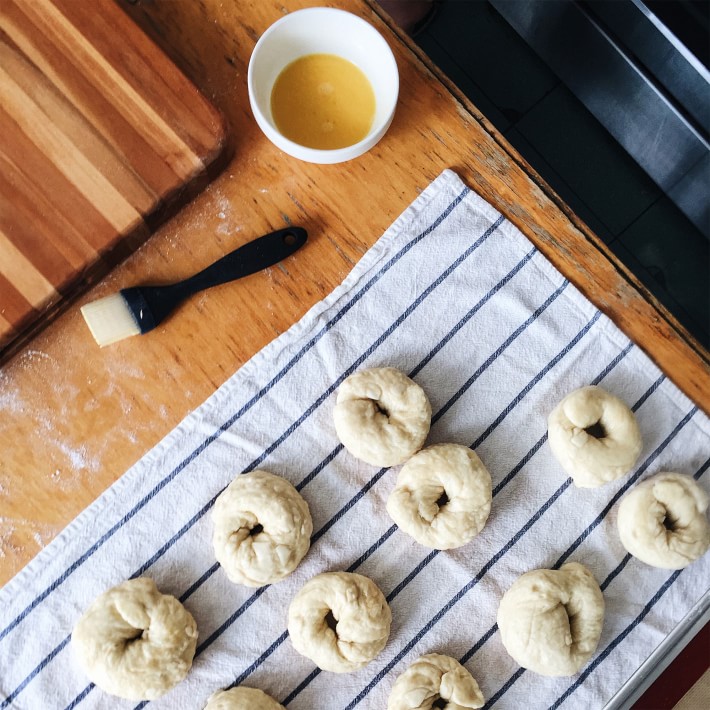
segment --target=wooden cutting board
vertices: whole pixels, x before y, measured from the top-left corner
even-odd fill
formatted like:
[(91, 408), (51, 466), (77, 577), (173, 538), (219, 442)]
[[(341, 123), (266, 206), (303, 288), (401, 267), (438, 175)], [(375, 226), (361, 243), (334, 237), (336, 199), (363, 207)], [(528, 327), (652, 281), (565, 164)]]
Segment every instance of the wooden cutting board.
[(5, 359), (62, 305), (140, 245), (155, 227), (203, 185), (225, 151), (226, 131), (221, 115), (113, 0), (2, 0), (0, 7), (0, 361)]

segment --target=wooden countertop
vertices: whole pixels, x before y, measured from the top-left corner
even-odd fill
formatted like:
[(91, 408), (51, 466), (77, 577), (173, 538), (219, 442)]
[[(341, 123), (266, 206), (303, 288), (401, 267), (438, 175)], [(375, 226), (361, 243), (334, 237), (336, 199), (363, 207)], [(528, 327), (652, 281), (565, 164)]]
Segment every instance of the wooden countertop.
[[(359, 0), (324, 2), (258, 0), (179, 2), (157, 0), (130, 5), (121, 0), (126, 10), (224, 114), (230, 127), (233, 157), (221, 175), (131, 257), (0, 369), (0, 585), (5, 583), (82, 510), (206, 398), (242, 364), (340, 283), (356, 262), (418, 193), (445, 168), (451, 168), (517, 225), (555, 265), (640, 346), (679, 387), (707, 412), (710, 408), (710, 358), (535, 173), (495, 129), (399, 30), (393, 28), (379, 8)], [(401, 89), (397, 114), (386, 137), (366, 155), (344, 164), (324, 166), (302, 163), (280, 152), (259, 132), (249, 109), (246, 80), (249, 55), (260, 34), (286, 11), (317, 4), (341, 7), (363, 16), (382, 32), (394, 50), (400, 71)], [(99, 350), (84, 323), (77, 306), (135, 283), (177, 279), (187, 276), (244, 242), (292, 222), (309, 229), (309, 244), (287, 262), (246, 280), (201, 294), (185, 305), (158, 331)]]

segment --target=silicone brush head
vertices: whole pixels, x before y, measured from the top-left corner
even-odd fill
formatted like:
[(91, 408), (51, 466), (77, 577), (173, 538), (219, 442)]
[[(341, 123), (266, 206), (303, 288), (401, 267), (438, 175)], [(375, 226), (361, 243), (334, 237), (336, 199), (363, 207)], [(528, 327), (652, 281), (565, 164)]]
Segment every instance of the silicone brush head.
[(81, 312), (89, 328), (92, 335), (99, 346), (103, 347), (131, 336), (140, 334), (142, 331), (123, 295), (119, 292), (85, 305), (81, 308)]

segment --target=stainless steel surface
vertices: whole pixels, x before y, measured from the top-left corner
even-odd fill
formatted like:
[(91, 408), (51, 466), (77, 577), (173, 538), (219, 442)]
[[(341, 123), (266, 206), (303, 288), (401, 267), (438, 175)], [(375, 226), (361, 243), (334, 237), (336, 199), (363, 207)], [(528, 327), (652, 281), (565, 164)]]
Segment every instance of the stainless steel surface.
[(708, 90), (710, 74), (703, 64), (641, 0), (628, 0), (623, 2), (588, 2), (584, 5), (588, 12), (604, 24), (609, 32), (614, 34), (617, 42), (625, 47), (627, 52), (633, 54), (641, 68), (646, 70), (650, 80), (655, 80), (687, 113), (690, 120), (695, 122), (696, 128), (707, 137), (710, 101)]
[(681, 622), (661, 643), (624, 685), (606, 706), (604, 710), (627, 710), (633, 706), (643, 694), (670, 664), (691, 639), (710, 621), (710, 591), (708, 591), (696, 604)]
[(638, 0), (624, 0), (618, 3), (588, 3), (571, 0), (489, 0), (496, 9), (546, 62), (585, 106), (701, 231), (710, 239), (710, 172), (706, 169), (710, 148), (710, 72), (668, 31), (658, 29), (663, 24)]

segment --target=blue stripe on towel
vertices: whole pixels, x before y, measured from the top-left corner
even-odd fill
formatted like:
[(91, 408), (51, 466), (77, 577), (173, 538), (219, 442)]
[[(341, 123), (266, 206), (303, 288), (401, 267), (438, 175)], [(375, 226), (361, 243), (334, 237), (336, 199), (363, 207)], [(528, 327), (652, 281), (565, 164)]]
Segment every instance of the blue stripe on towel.
[(18, 686), (15, 690), (10, 693), (3, 701), (0, 708), (5, 708), (25, 689), (30, 682), (44, 670), (47, 666), (69, 643), (71, 636), (69, 635), (58, 644)]

